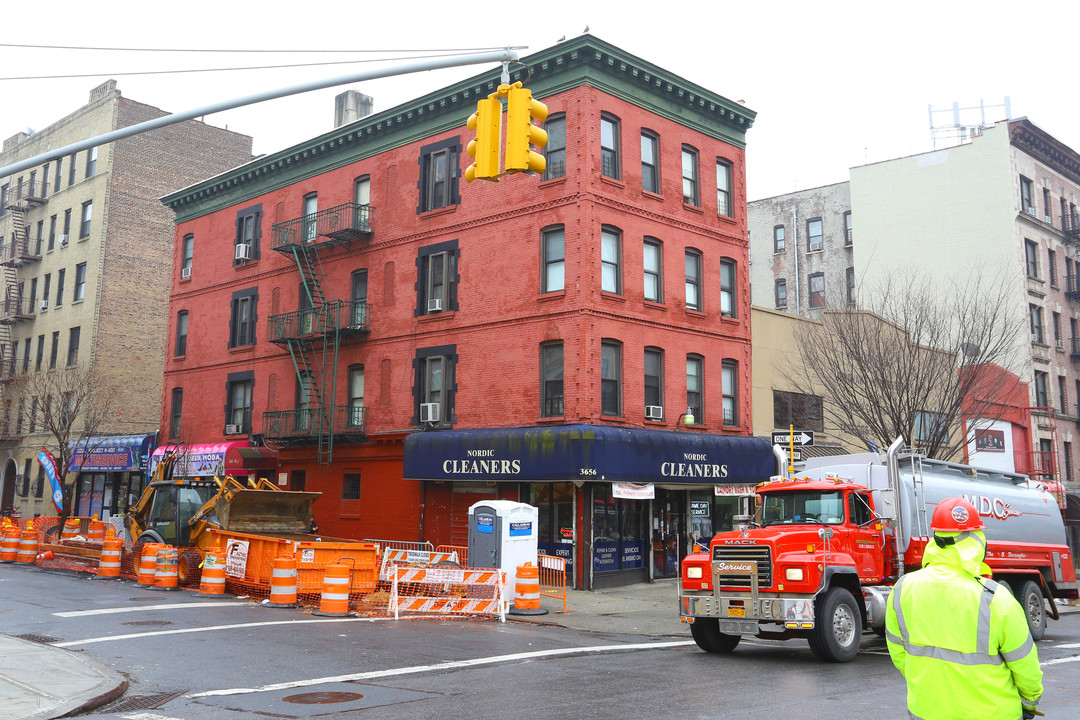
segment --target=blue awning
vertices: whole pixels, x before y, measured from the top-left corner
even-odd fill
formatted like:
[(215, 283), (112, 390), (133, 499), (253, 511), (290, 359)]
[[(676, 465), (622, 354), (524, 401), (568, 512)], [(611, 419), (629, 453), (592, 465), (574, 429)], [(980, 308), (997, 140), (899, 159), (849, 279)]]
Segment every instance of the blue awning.
[(68, 443), (71, 456), (67, 470), (75, 472), (126, 472), (145, 471), (148, 459), (153, 450), (155, 434), (143, 435), (111, 436), (93, 437)]
[(764, 482), (777, 471), (770, 443), (764, 438), (579, 424), (561, 426), (415, 432), (405, 438), (403, 476), (407, 479), (447, 481), (458, 480), (527, 482), (582, 481), (708, 485)]

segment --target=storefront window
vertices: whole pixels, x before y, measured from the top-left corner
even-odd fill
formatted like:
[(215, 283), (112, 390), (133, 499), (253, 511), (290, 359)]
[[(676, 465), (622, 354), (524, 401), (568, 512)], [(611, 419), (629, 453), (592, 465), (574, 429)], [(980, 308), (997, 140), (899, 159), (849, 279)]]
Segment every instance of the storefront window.
[(647, 501), (612, 498), (611, 487), (606, 485), (596, 485), (593, 495), (593, 527), (594, 571), (599, 572), (640, 569), (645, 566), (645, 550), (647, 535), (646, 523)]
[(530, 503), (538, 508), (538, 551), (542, 554), (565, 558), (567, 565), (567, 578), (573, 578), (574, 506), (575, 489), (572, 483), (535, 483), (530, 486)]

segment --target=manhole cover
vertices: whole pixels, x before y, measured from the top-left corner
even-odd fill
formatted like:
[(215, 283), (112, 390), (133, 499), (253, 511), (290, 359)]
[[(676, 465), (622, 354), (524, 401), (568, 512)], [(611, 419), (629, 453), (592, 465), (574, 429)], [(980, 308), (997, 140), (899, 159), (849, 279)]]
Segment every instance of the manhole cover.
[(41, 644), (51, 644), (60, 641), (61, 639), (56, 637), (40, 634), (34, 634), (24, 634), (16, 636), (18, 638)]
[(349, 702), (362, 699), (364, 695), (357, 693), (333, 691), (317, 692), (300, 694), (283, 697), (282, 701), (287, 702), (301, 704), (328, 704)]
[(141, 596), (139, 597), (135, 597), (129, 598), (129, 601), (137, 602), (144, 601), (154, 601), (162, 599), (160, 596)]
[(142, 696), (132, 696), (123, 698), (116, 704), (108, 707), (107, 710), (110, 714), (137, 710), (150, 709), (155, 709), (168, 702), (182, 695), (184, 691), (173, 692)]
[(164, 626), (174, 624), (170, 621), (160, 620), (144, 620), (140, 621), (134, 621), (123, 623), (126, 626)]

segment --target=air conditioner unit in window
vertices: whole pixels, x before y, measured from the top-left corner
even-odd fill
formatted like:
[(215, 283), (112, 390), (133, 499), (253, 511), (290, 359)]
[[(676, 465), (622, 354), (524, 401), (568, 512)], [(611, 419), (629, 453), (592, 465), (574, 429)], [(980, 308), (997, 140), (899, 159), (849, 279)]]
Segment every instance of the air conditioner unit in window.
[(650, 420), (663, 420), (663, 406), (647, 405), (645, 407), (645, 419)]
[(1056, 347), (1059, 351), (1064, 349), (1064, 341), (1060, 339), (1056, 341)]
[(234, 435), (241, 434), (242, 430), (241, 425), (237, 424), (226, 424), (224, 434), (227, 435)]
[(252, 249), (250, 245), (245, 243), (235, 245), (235, 260), (250, 260), (252, 256)]
[(41, 311), (44, 311), (48, 309), (48, 301), (46, 300), (41, 300), (40, 302), (40, 306), (39, 306)]
[(427, 423), (436, 423), (440, 421), (440, 405), (437, 403), (421, 403), (420, 408), (420, 421)]
[(1032, 332), (1031, 337), (1031, 342), (1036, 343), (1042, 343), (1042, 339), (1041, 338), (1038, 334)]
[(191, 276), (191, 267), (186, 267), (181, 269), (181, 279), (189, 279)]
[(1036, 214), (1034, 206), (1030, 206), (1026, 208), (1026, 212), (1030, 215), (1034, 216)]
[(428, 301), (427, 308), (428, 312), (440, 312), (443, 308), (441, 299), (432, 299)]
[(1052, 216), (1048, 215), (1044, 216), (1044, 221), (1048, 224), (1052, 224)]
[(68, 244), (68, 234), (60, 234), (58, 238), (61, 247), (66, 247)]

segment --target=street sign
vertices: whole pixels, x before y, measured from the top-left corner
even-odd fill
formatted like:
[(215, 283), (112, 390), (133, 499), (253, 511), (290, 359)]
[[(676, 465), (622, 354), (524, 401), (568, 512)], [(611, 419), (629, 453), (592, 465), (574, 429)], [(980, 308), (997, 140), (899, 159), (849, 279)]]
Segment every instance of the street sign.
[[(791, 455), (790, 460), (792, 462), (804, 462), (803, 453), (801, 447), (795, 446), (790, 452)], [(785, 453), (789, 452), (787, 447), (784, 448)]]
[[(802, 431), (796, 430), (793, 434), (793, 442), (795, 446), (814, 446), (814, 435), (813, 431)], [(771, 433), (772, 444), (787, 447), (789, 443), (790, 434), (787, 432), (780, 431)]]

